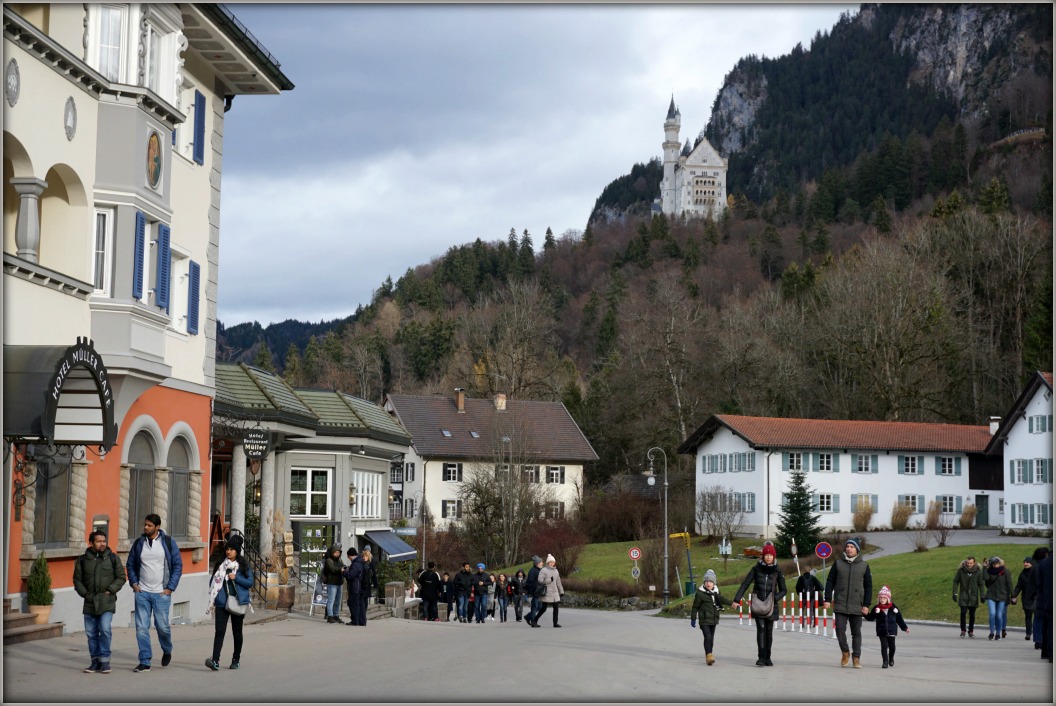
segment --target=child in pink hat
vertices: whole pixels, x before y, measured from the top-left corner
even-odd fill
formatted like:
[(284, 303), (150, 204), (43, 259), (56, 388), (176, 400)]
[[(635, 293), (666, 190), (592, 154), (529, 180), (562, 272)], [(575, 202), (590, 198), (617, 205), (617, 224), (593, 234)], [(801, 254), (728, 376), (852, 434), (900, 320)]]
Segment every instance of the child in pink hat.
[(882, 668), (893, 667), (897, 632), (899, 628), (907, 634), (909, 630), (899, 609), (891, 599), (891, 591), (888, 586), (883, 586), (878, 593), (878, 602), (865, 617), (866, 621), (876, 622), (876, 633), (881, 642)]

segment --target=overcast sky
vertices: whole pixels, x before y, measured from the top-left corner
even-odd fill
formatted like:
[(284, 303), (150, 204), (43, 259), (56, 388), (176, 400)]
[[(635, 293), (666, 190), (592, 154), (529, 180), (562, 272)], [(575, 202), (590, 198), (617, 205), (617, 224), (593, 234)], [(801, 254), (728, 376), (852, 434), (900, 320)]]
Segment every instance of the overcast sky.
[(264, 326), (290, 318), (314, 322), (349, 316), (390, 275), (394, 282), (408, 269), (443, 255), (450, 247), (475, 240), (494, 241), (528, 230), (538, 252), (548, 226), (558, 238), (568, 229), (582, 230), (596, 199), (607, 184), (662, 152), (663, 123), (672, 93), (682, 115), (681, 140), (694, 139), (705, 126), (721, 83), (738, 59), (749, 54), (774, 58), (787, 54), (800, 41), (806, 49), (818, 30), (828, 32), (843, 12), (856, 12), (858, 5), (485, 5), (229, 4), (230, 8), (272, 54), (296, 88), (276, 96), (239, 96), (225, 117), (222, 188), (219, 317), (225, 326), (256, 320)]

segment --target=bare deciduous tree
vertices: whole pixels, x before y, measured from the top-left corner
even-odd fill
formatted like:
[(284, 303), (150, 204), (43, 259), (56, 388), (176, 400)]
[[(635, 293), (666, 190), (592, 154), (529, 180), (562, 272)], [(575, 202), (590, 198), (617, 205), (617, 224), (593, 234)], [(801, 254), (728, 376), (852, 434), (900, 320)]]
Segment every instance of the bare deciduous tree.
[(740, 503), (736, 501), (730, 488), (715, 484), (704, 488), (697, 494), (696, 511), (696, 518), (702, 534), (706, 533), (724, 540), (732, 540), (733, 536), (742, 529), (745, 517), (745, 512)]

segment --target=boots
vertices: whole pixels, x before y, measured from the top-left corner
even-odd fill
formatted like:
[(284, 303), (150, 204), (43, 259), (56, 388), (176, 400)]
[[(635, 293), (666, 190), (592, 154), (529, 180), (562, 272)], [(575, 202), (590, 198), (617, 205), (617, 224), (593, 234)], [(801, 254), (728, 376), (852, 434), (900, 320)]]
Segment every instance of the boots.
[(848, 665), (850, 658), (850, 652), (843, 652), (840, 665), (841, 667), (845, 667)]
[(853, 664), (853, 668), (860, 669), (861, 669), (860, 657), (854, 657), (852, 658)]
[(706, 653), (706, 663), (709, 667), (715, 663), (715, 659), (714, 658), (713, 653)]

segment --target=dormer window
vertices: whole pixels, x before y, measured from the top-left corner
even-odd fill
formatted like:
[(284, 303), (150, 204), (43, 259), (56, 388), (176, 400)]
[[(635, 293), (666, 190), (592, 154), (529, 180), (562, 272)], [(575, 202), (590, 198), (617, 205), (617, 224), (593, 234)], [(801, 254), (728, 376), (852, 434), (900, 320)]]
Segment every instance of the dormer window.
[(470, 431), (470, 435), (474, 438), (480, 438), (480, 436), (479, 432), (475, 431)]
[(442, 435), (446, 438), (448, 438), (452, 437), (452, 434), (450, 430), (445, 429), (441, 429), (441, 431)]

